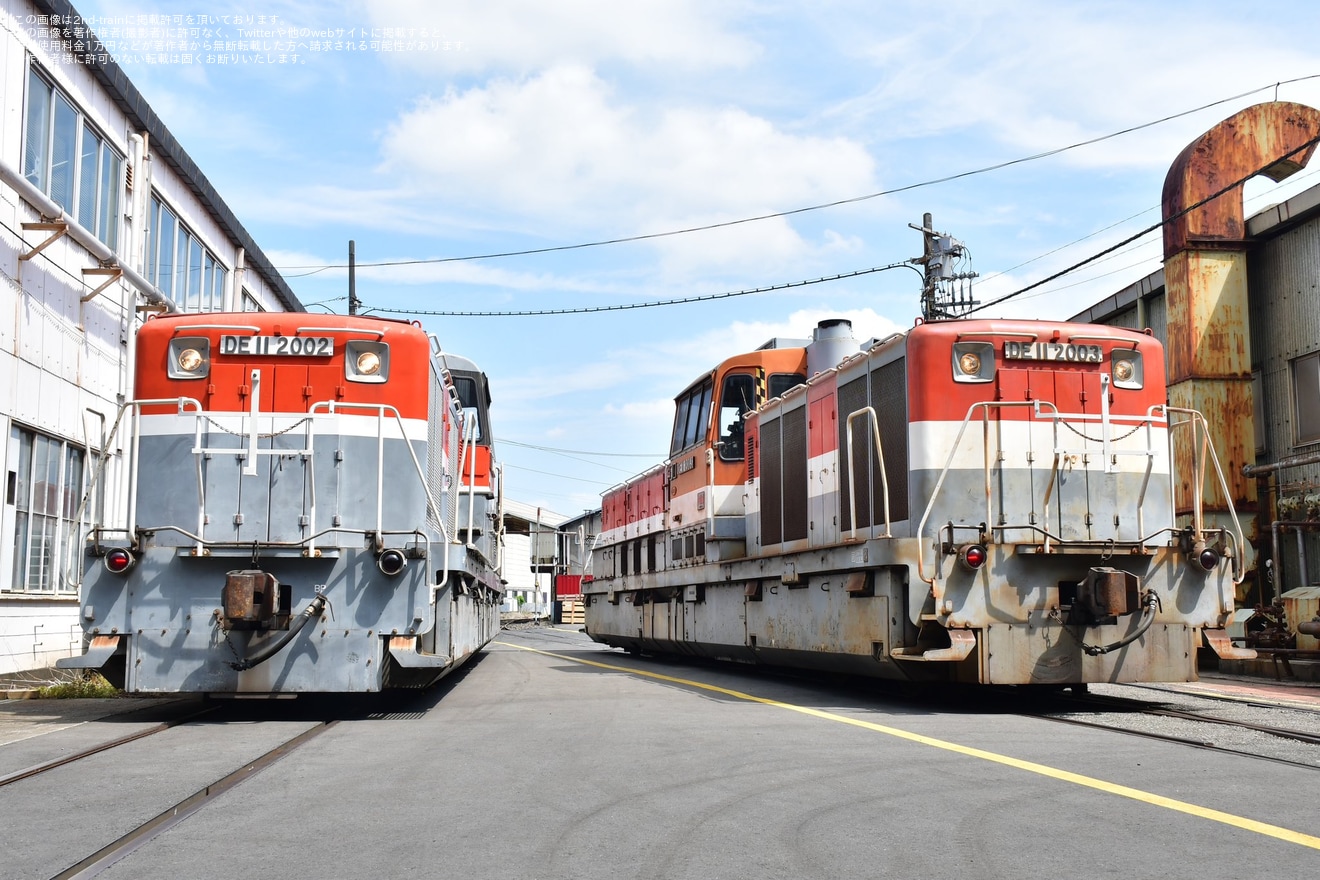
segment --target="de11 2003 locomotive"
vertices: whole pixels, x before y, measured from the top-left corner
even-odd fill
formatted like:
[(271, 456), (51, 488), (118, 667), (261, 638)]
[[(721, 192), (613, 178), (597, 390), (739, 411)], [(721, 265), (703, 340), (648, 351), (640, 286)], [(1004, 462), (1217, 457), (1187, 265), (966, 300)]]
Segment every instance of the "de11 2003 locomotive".
[(584, 584), (586, 630), (594, 640), (635, 652), (671, 652), (918, 681), (1073, 686), (1094, 682), (1195, 680), (1198, 648), (1207, 643), (1225, 656), (1242, 656), (1225, 635), (1243, 562), (1240, 525), (1206, 526), (1197, 491), (1191, 509), (1177, 510), (1178, 484), (1200, 486), (1218, 473), (1212, 452), (1177, 474), (1173, 447), (1207, 449), (1201, 417), (1168, 405), (1162, 344), (1149, 334), (1113, 327), (1044, 321), (963, 319), (918, 323), (912, 329), (859, 347), (846, 320), (822, 321), (810, 341), (777, 339), (706, 371), (679, 396), (668, 461), (605, 493), (591, 580)]

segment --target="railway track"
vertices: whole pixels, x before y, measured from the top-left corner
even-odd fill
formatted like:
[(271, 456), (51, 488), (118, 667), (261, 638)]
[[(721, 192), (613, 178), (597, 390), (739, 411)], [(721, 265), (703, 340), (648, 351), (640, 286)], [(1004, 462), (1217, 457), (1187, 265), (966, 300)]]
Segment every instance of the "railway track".
[(281, 744), (168, 808), (75, 864), (55, 875), (54, 880), (69, 880), (94, 877), (154, 838), (184, 820), (216, 798), (275, 763), (295, 750), (338, 724), (338, 720), (324, 721)]
[[(16, 786), (3, 794), (22, 799), (23, 783), (35, 785), (40, 792), (43, 786), (67, 786), (71, 777), (58, 778), (51, 772), (68, 767), (83, 780), (78, 785), (115, 786), (113, 770), (108, 782), (96, 782), (108, 765), (104, 762), (96, 763), (97, 770), (82, 771), (80, 763), (172, 730), (177, 733), (158, 749), (146, 742), (144, 747), (160, 754), (157, 762), (169, 762), (167, 755), (190, 748), (232, 724), (272, 721), (297, 724), (296, 729), (271, 738), (245, 754), (240, 749), (230, 762), (216, 761), (210, 776), (198, 774), (192, 786), (209, 779), (203, 786), (172, 790), (156, 799), (152, 810), (138, 815), (156, 814), (127, 831), (123, 824), (98, 839), (71, 838), (64, 847), (51, 850), (54, 857), (40, 877), (85, 878), (96, 876), (246, 780), (258, 774), (345, 719), (387, 717), (399, 718), (397, 702), (364, 701), (328, 704), (321, 700), (302, 707), (281, 704), (277, 713), (269, 702), (259, 707), (254, 704), (227, 703), (187, 707), (177, 715), (128, 734), (103, 741), (0, 776), (0, 788)], [(96, 851), (70, 865), (69, 861), (98, 846)], [(113, 753), (107, 756), (111, 766), (117, 763)], [(184, 728), (194, 732), (192, 738), (183, 732)]]
[[(1022, 713), (1051, 721), (1106, 730), (1313, 770), (1320, 770), (1320, 712), (1265, 702), (1233, 702), (1234, 708), (1253, 707), (1263, 717), (1252, 719), (1228, 717), (1216, 713), (1217, 696), (1160, 690), (1163, 700), (1153, 701), (1128, 696), (1089, 694), (1055, 697), (1047, 704)], [(1301, 715), (1309, 724), (1292, 727), (1270, 722), (1269, 713)], [(1192, 705), (1179, 707), (1166, 704), (1171, 700)]]
[(82, 749), (63, 756), (33, 765), (29, 767), (0, 776), (0, 788), (76, 762), (126, 744), (140, 740), (176, 727), (215, 711), (215, 707), (208, 707), (180, 717), (162, 722), (139, 731)]

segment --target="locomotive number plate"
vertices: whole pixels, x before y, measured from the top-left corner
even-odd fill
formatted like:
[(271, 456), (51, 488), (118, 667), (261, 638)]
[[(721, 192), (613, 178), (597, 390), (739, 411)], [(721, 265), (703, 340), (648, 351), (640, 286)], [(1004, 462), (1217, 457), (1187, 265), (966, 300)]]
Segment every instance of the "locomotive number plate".
[(1099, 345), (1050, 342), (1031, 342), (1005, 341), (1003, 355), (1006, 360), (1058, 361), (1084, 363), (1103, 363), (1103, 352)]
[(334, 355), (334, 337), (272, 336), (250, 336), (222, 335), (220, 341), (220, 355), (297, 356), (329, 357)]

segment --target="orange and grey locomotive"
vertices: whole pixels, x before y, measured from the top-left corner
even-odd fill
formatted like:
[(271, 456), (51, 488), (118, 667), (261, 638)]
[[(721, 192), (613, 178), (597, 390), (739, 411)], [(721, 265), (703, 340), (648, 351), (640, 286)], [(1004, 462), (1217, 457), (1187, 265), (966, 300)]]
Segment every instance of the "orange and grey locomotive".
[(726, 359), (679, 395), (669, 460), (605, 494), (591, 580), (583, 585), (587, 631), (595, 640), (633, 651), (670, 652), (911, 680), (1001, 684), (1083, 685), (1095, 681), (1193, 681), (1203, 642), (1223, 656), (1242, 656), (1226, 636), (1245, 546), (1238, 525), (1208, 527), (1201, 512), (1202, 487), (1221, 475), (1198, 413), (1168, 406), (1162, 345), (1150, 335), (1113, 327), (1041, 321), (964, 319), (924, 323), (859, 349), (847, 321), (823, 321), (810, 341), (774, 340), (756, 351)]
[[(128, 692), (236, 694), (359, 692), (429, 685), (460, 665), (497, 633), (501, 590), (500, 472), (491, 450), (486, 377), (470, 361), (447, 354), (419, 326), (401, 321), (300, 313), (169, 315), (146, 322), (136, 337), (135, 397), (122, 406), (86, 506), (91, 525), (81, 561), (70, 560), (70, 577), (81, 581), (85, 654), (60, 662), (61, 667), (97, 669)], [(128, 467), (126, 521), (108, 522), (97, 516), (109, 453), (119, 442)]]

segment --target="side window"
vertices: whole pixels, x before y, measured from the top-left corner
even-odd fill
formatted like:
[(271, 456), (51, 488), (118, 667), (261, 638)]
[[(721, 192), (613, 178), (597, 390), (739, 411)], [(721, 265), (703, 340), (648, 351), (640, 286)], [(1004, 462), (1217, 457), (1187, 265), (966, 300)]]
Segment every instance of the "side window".
[(671, 440), (671, 455), (679, 452), (683, 447), (683, 440), (686, 435), (686, 422), (688, 406), (688, 399), (686, 396), (676, 401), (676, 406), (674, 428)]
[(29, 70), (24, 130), (23, 173), (26, 179), (57, 203), (82, 226), (113, 250), (117, 247), (120, 190), (122, 183), (123, 160), (70, 100), (32, 66)]
[(19, 593), (72, 593), (72, 587), (65, 581), (62, 570), (70, 558), (70, 552), (82, 539), (78, 515), (85, 484), (83, 449), (61, 440), (13, 425), (10, 434), (10, 449), (17, 468), (10, 473), (6, 501), (14, 506), (15, 527), (12, 551), (13, 565), (9, 583), (0, 587), (0, 591)]
[(700, 390), (692, 395), (692, 406), (689, 412), (684, 448), (694, 445), (702, 438), (709, 421), (708, 416), (712, 390), (712, 384), (708, 381), (702, 385)]
[(1320, 441), (1320, 351), (1293, 360), (1292, 369), (1294, 408), (1294, 444), (1301, 445)]
[(777, 373), (770, 375), (768, 382), (768, 394), (770, 398), (780, 397), (792, 388), (806, 383), (806, 375), (793, 373)]
[[(224, 306), (224, 291), (229, 272), (162, 200), (153, 194), (151, 202), (146, 240), (145, 276), (164, 294), (172, 298), (187, 312), (205, 312), (222, 310)], [(259, 310), (248, 306), (249, 295), (244, 291), (244, 311)]]
[(476, 424), (474, 436), (474, 442), (482, 442), (483, 438), (479, 388), (476, 380), (470, 376), (454, 375), (453, 380), (462, 408), (463, 430), (463, 437), (467, 437), (467, 425), (469, 421), (475, 420)]
[(755, 382), (753, 376), (746, 374), (733, 374), (725, 377), (720, 395), (718, 424), (720, 428), (718, 451), (722, 461), (741, 461), (744, 456), (744, 415), (755, 406)]
[(711, 380), (708, 379), (699, 386), (687, 392), (676, 400), (676, 409), (674, 431), (672, 436), (670, 455), (676, 454), (698, 442), (703, 436), (708, 423), (713, 386)]

